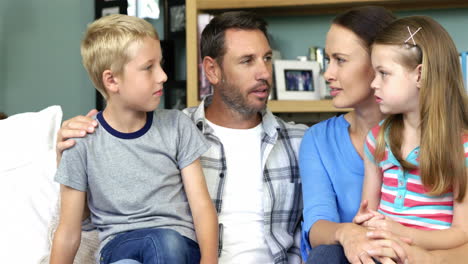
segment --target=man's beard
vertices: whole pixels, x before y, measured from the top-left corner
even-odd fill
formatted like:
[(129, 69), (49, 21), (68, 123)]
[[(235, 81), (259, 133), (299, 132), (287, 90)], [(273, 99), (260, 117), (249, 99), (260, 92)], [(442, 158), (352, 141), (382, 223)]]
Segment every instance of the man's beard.
[[(237, 86), (228, 82), (223, 78), (221, 83), (218, 88), (222, 101), (232, 109), (244, 116), (248, 116), (259, 113), (265, 109), (268, 101), (267, 97), (264, 104), (261, 107), (253, 105), (249, 105), (247, 98), (243, 97), (243, 95), (240, 91)], [(270, 84), (266, 81), (262, 81), (248, 91), (256, 89), (256, 86), (265, 85), (269, 88), (267, 89), (270, 90)]]

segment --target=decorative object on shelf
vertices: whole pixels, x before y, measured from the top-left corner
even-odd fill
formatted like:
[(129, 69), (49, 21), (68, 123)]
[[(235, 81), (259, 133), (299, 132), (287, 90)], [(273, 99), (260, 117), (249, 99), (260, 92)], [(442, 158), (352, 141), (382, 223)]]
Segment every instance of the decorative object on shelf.
[(320, 68), (318, 62), (314, 61), (284, 60), (276, 60), (274, 63), (275, 85), (278, 100), (320, 100), (320, 92), (318, 88), (320, 87), (319, 80)]
[[(208, 80), (207, 80), (202, 64), (202, 59), (200, 53), (198, 53), (198, 71), (199, 77), (198, 88), (199, 86), (198, 93), (198, 100), (201, 100), (212, 93), (212, 87)], [(197, 46), (198, 48), (200, 46), (200, 42), (201, 34), (204, 29), (209, 23), (214, 16), (212, 14), (200, 13), (202, 14), (198, 14), (198, 23), (197, 27), (198, 31)]]
[(128, 4), (128, 8), (127, 11), (128, 15), (137, 17), (142, 18), (158, 19), (160, 17), (159, 0), (127, 0)]
[(326, 61), (324, 48), (322, 47), (313, 46), (309, 48), (309, 56), (310, 60), (318, 62), (320, 67), (319, 82), (320, 87), (318, 89), (320, 92), (320, 98), (323, 99), (331, 99), (330, 90), (329, 86), (326, 82), (323, 75), (326, 69), (327, 62)]
[(170, 38), (173, 38), (179, 36), (184, 36), (186, 28), (185, 0), (165, 0), (165, 5), (166, 11), (165, 15), (167, 16), (165, 19), (166, 23), (165, 29)]
[(128, 3), (127, 0), (110, 0), (106, 1), (100, 0), (95, 0), (95, 19), (97, 19), (101, 17), (113, 14), (127, 14)]

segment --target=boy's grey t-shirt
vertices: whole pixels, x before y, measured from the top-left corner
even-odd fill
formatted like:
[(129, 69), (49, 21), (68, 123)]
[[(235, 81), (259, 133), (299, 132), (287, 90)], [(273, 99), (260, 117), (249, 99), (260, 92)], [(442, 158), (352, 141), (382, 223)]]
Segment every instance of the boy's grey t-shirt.
[(184, 191), (182, 179), (180, 171), (201, 156), (208, 148), (205, 138), (188, 117), (178, 110), (157, 110), (148, 114), (147, 122), (144, 128), (134, 133), (121, 133), (111, 128), (104, 120), (101, 111), (96, 118), (100, 124), (94, 133), (76, 140), (76, 146), (64, 152), (54, 180), (79, 191), (87, 192), (88, 205), (91, 212), (91, 221), (98, 229), (101, 242), (111, 235), (126, 231), (144, 228), (167, 228), (172, 229), (189, 238), (196, 241), (193, 222), (187, 198)]

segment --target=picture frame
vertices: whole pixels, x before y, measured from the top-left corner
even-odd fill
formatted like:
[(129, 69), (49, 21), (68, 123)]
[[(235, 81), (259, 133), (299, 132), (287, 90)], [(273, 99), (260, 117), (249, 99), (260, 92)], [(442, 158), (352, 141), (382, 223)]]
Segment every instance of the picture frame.
[(320, 89), (322, 86), (319, 80), (323, 80), (320, 76), (320, 67), (317, 61), (284, 60), (283, 60), (274, 60), (274, 69), (276, 92), (276, 96), (278, 100), (320, 100)]
[(166, 17), (165, 18), (165, 29), (167, 32), (168, 37), (173, 38), (181, 36), (185, 36), (185, 31), (186, 25), (185, 27), (186, 20), (185, 13), (186, 15), (185, 8), (185, 0), (165, 0)]

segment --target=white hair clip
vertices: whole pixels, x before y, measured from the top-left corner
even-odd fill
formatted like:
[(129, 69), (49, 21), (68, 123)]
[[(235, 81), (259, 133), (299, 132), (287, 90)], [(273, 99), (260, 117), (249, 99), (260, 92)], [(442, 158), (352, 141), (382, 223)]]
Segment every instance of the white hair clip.
[(411, 39), (413, 43), (413, 45), (416, 45), (415, 41), (413, 37), (414, 36), (415, 36), (417, 32), (420, 32), (418, 31), (422, 29), (421, 28), (420, 26), (413, 34), (411, 31), (409, 27), (410, 26), (407, 26), (408, 32), (409, 30), (410, 37), (407, 39), (406, 39), (404, 43), (406, 43)]

